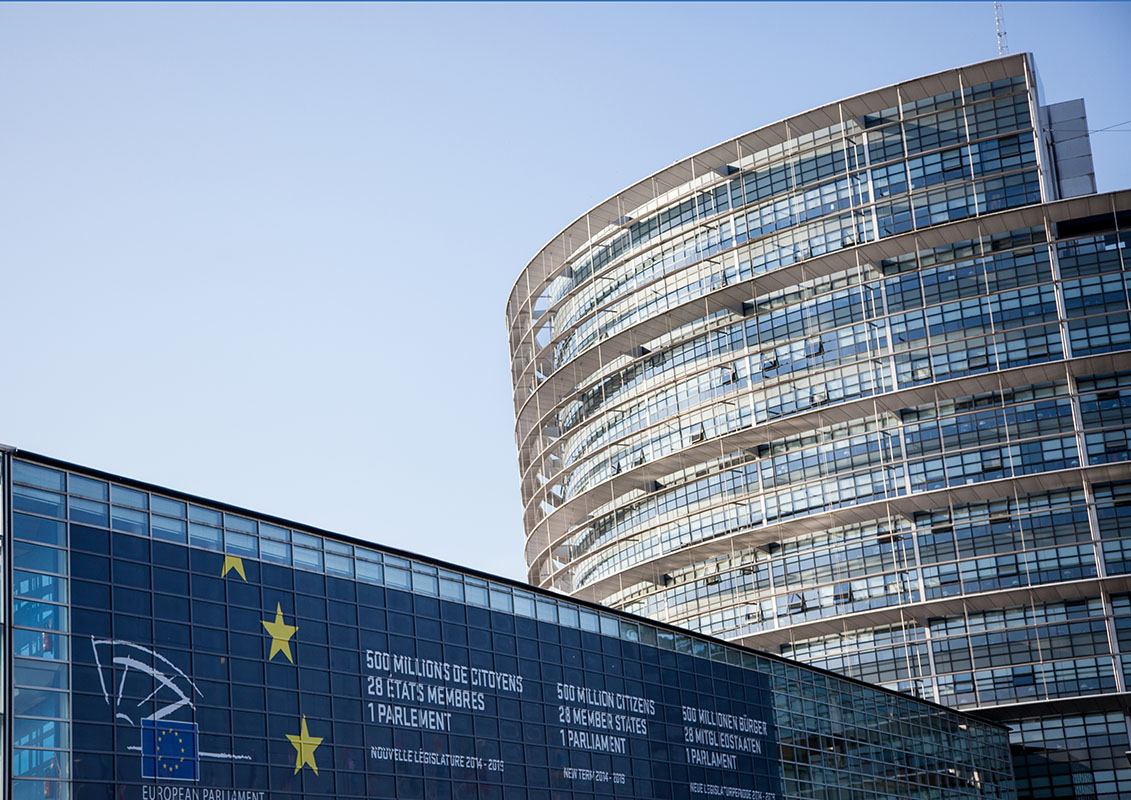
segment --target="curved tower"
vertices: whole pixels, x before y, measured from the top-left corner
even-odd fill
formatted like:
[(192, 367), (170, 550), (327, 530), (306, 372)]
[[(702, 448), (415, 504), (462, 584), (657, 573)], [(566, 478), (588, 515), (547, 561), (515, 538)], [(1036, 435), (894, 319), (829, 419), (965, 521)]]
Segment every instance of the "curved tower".
[(1020, 796), (1114, 798), (1131, 794), (1127, 681), (1131, 678), (1131, 473), (1127, 425), (1131, 417), (1131, 191), (1095, 195), (1082, 101), (1040, 106), (1032, 57), (1018, 54), (920, 78), (814, 109), (728, 141), (661, 170), (595, 207), (556, 235), (520, 274), (507, 305), (529, 581), (540, 586), (726, 638), (994, 717), (1013, 726)]

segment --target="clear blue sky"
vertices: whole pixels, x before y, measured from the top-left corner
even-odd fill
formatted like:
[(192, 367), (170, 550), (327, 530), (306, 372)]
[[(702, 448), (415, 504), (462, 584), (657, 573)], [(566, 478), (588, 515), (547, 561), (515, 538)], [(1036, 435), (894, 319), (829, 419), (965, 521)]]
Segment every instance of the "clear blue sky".
[[(992, 2), (964, 3), (447, 5), (7, 4), (0, 7), (0, 247), (4, 268), (0, 441), (513, 577), (525, 575), (503, 308), (507, 294), (521, 268), (557, 231), (604, 197), (686, 155), (777, 119), (855, 93), (996, 55)], [(1131, 120), (1131, 6), (1122, 3), (1005, 3), (1010, 50), (1036, 52), (1047, 103), (1084, 96), (1093, 129)], [(1131, 186), (1130, 133), (1113, 131), (1092, 138), (1101, 191)]]

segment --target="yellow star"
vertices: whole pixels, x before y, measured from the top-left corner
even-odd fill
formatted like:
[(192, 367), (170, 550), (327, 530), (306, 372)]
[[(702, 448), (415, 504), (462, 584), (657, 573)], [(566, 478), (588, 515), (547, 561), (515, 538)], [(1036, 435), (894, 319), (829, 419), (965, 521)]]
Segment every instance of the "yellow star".
[(260, 622), (272, 638), (269, 660), (281, 651), (293, 665), (294, 661), (291, 652), (289, 639), (296, 633), (299, 627), (285, 624), (281, 610), (281, 605), (277, 603), (277, 610), (274, 622), (264, 620)]
[(299, 735), (286, 735), (296, 750), (296, 763), (294, 772), (297, 774), (303, 766), (308, 764), (318, 776), (318, 769), (314, 755), (316, 748), (323, 742), (323, 737), (312, 737), (309, 733), (305, 716), (304, 714), (301, 721), (301, 727)]
[(234, 569), (242, 579), (246, 582), (246, 576), (243, 563), (240, 557), (230, 555), (226, 555), (224, 561), (221, 577), (225, 577), (229, 571)]

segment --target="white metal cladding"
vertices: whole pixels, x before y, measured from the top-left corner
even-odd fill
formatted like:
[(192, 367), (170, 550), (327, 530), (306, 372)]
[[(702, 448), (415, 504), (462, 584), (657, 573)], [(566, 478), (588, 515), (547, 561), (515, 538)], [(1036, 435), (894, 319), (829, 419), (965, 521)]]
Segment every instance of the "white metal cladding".
[(1011, 75), (1031, 73), (1027, 56), (1017, 55), (951, 70), (836, 102), (740, 136), (665, 168), (595, 207), (571, 224), (546, 245), (519, 276), (507, 305), (507, 324), (510, 341), (516, 410), (529, 402), (535, 363), (548, 347), (539, 347), (534, 338), (535, 326), (550, 310), (539, 303), (551, 281), (567, 270), (570, 260), (593, 249), (620, 231), (619, 220), (639, 217), (643, 211), (652, 211), (660, 198), (667, 206), (705, 188), (724, 184), (733, 177), (731, 170), (744, 169), (801, 152), (812, 146), (805, 138), (832, 125), (851, 125), (867, 114), (936, 95), (996, 81)]
[[(871, 409), (898, 408), (919, 403), (929, 387), (932, 396), (941, 392), (953, 396), (982, 391), (997, 383), (997, 376), (981, 374), (927, 387), (918, 387), (839, 405), (822, 406), (806, 415), (786, 417), (690, 445), (663, 458), (635, 466), (558, 505), (548, 514), (540, 514), (537, 506), (548, 494), (535, 477), (541, 469), (549, 479), (563, 471), (550, 472), (544, 467), (556, 453), (561, 441), (547, 441), (538, 458), (524, 464), (523, 483), (528, 534), (527, 559), (532, 566), (564, 538), (575, 524), (595, 508), (651, 482), (671, 471), (672, 462), (699, 463), (727, 448), (743, 447), (810, 426), (815, 428), (839, 417), (847, 419)], [(764, 295), (774, 290), (860, 264), (872, 262), (922, 247), (983, 237), (1021, 227), (1032, 227), (1131, 208), (1131, 190), (1108, 195), (1091, 196), (1007, 211), (882, 240), (791, 265), (718, 290), (673, 309), (665, 318), (685, 322), (703, 317), (703, 310), (733, 309), (745, 299)], [(568, 368), (584, 374), (564, 400), (593, 383), (592, 377), (603, 365), (603, 344), (579, 356)], [(654, 319), (610, 338), (612, 351), (619, 353), (655, 338)], [(1010, 370), (1012, 382), (1040, 382), (1065, 368), (1043, 363)], [(1086, 358), (1070, 368), (1097, 373), (1114, 370), (1116, 355)], [(550, 408), (536, 425), (550, 424), (561, 405)], [(569, 384), (571, 379), (550, 376), (546, 388)], [(1104, 369), (1091, 363), (1097, 359), (1107, 362)]]
[(956, 79), (969, 86), (992, 82), (1017, 72), (1019, 63), (1032, 58), (1027, 54), (1017, 54), (1001, 59), (994, 59), (897, 84), (832, 103), (763, 127), (714, 146), (658, 171), (592, 208), (561, 231), (534, 257), (517, 279), (507, 304), (508, 329), (513, 330), (520, 312), (529, 311), (531, 301), (554, 275), (562, 269), (567, 258), (588, 243), (597, 232), (611, 230), (616, 221), (663, 194), (700, 176), (716, 175), (715, 170), (782, 143), (791, 136), (799, 136), (836, 123), (843, 117), (850, 118), (892, 106), (902, 97), (913, 100), (928, 97), (955, 88)]
[[(684, 301), (662, 313), (650, 314), (587, 347), (557, 366), (552, 355), (564, 337), (576, 333), (576, 324), (562, 331), (549, 328), (555, 310), (570, 299), (568, 294), (556, 303), (547, 304), (545, 294), (551, 280), (569, 267), (566, 260), (572, 254), (587, 252), (621, 229), (615, 224), (604, 223), (599, 234), (586, 236), (581, 247), (561, 245), (581, 227), (592, 234), (594, 214), (591, 210), (547, 246), (520, 277), (516, 288), (527, 286), (522, 302), (516, 305), (514, 293), (508, 305), (511, 335), (512, 376), (515, 383), (516, 433), (522, 470), (527, 474), (539, 448), (537, 439), (546, 434), (546, 420), (557, 412), (566, 395), (600, 372), (598, 365), (607, 366), (673, 326), (698, 319), (705, 312), (734, 310), (746, 288), (686, 293)], [(780, 148), (783, 141), (800, 142), (818, 126), (831, 120), (829, 109), (838, 108), (840, 114), (864, 114), (871, 103), (910, 102), (927, 92), (949, 87), (956, 92), (973, 80), (996, 79), (1028, 64), (1019, 56), (944, 73), (864, 95), (819, 109), (746, 135), (706, 152), (738, 145), (738, 152), (750, 149), (749, 140), (755, 136), (762, 153), (768, 145)], [(616, 201), (616, 221), (627, 217), (627, 198), (646, 184), (653, 189), (647, 199), (653, 202), (676, 178), (691, 178), (690, 182), (663, 196), (667, 206), (708, 185), (724, 185), (732, 176), (720, 177), (716, 172), (695, 166), (702, 153), (665, 170), (602, 205)], [(692, 259), (681, 272), (709, 269), (715, 258)], [(654, 248), (687, 233), (686, 229), (648, 243), (646, 248)], [(668, 276), (643, 288), (654, 292), (669, 287), (673, 276)], [(813, 267), (825, 270), (838, 262), (832, 253)], [(802, 145), (794, 144), (789, 152), (781, 150), (775, 158), (794, 157)], [(772, 273), (762, 276), (760, 289), (768, 288), (775, 281)], [(759, 160), (758, 154), (737, 159), (747, 166)], [(620, 295), (613, 303), (622, 307), (634, 298)], [(605, 271), (617, 270), (632, 253)], [(869, 256), (885, 252), (879, 242)], [(797, 275), (781, 273), (779, 280), (796, 279)], [(851, 251), (841, 256), (859, 259), (859, 254)], [(550, 330), (549, 341), (536, 341), (537, 337), (545, 338)], [(556, 266), (543, 269), (552, 260)], [(594, 320), (592, 312), (585, 319)]]
[[(678, 465), (707, 461), (737, 447), (851, 415), (909, 402), (922, 392), (910, 390), (823, 407), (808, 415), (792, 416), (707, 437), (654, 459), (649, 457), (568, 497), (561, 492), (560, 479), (577, 464), (567, 464), (562, 454), (566, 441), (558, 422), (563, 409), (600, 383), (613, 371), (646, 360), (657, 340), (669, 345), (679, 339), (679, 329), (710, 319), (716, 324), (745, 317), (743, 304), (787, 287), (905, 253), (1022, 227), (1048, 226), (1059, 220), (1123, 208), (1130, 201), (1126, 194), (1080, 198), (1071, 204), (1033, 205), (988, 213), (982, 208), (973, 216), (940, 225), (932, 225), (790, 262), (733, 283), (712, 284), (686, 294), (653, 314), (642, 315), (556, 364), (553, 351), (593, 313), (560, 329), (545, 324), (570, 302), (574, 289), (549, 299), (546, 289), (586, 255), (621, 232), (625, 225), (709, 189), (725, 185), (744, 170), (796, 158), (808, 148), (841, 146), (849, 126), (864, 131), (863, 117), (895, 106), (894, 119), (902, 119), (910, 103), (1019, 75), (1024, 76), (1032, 110), (1037, 106), (1028, 56), (1017, 55), (940, 73), (833, 103), (736, 138), (666, 168), (592, 209), (565, 229), (536, 256), (517, 281), (508, 306), (524, 515), (528, 538), (526, 551), (532, 581), (570, 591), (569, 558), (550, 569), (551, 556), (595, 510), (639, 497)], [(604, 267), (607, 274), (620, 268), (639, 252), (692, 236), (707, 225), (686, 226), (627, 251)], [(626, 437), (612, 438), (585, 453), (587, 459), (617, 450)], [(606, 306), (631, 306), (639, 293), (615, 296)], [(976, 377), (954, 381), (953, 391), (986, 383)], [(651, 421), (647, 427), (656, 430), (680, 418), (682, 413)], [(713, 257), (689, 260), (680, 270), (686, 274)], [(1045, 365), (1026, 368), (1015, 374), (1032, 376), (1049, 370)], [(643, 287), (655, 293), (669, 275)], [(602, 277), (599, 273), (585, 284), (590, 287)], [(584, 594), (600, 599), (592, 586)], [(540, 331), (549, 335), (539, 342), (534, 335)]]

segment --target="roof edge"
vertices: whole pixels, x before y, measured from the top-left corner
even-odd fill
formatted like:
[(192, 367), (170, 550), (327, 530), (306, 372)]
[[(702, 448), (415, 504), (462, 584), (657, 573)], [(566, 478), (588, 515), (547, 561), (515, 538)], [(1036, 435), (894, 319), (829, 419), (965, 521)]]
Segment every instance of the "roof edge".
[(737, 143), (742, 139), (779, 126), (789, 125), (828, 109), (850, 101), (884, 93), (916, 81), (963, 72), (983, 65), (1014, 60), (1027, 60), (1031, 65), (1034, 57), (1028, 51), (988, 59), (924, 75), (908, 78), (891, 84), (837, 99), (764, 125), (705, 148), (656, 171), (625, 187), (616, 193), (602, 200), (572, 221), (547, 241), (527, 263), (516, 278), (508, 295), (507, 306), (513, 301), (520, 282), (532, 265), (540, 258), (573, 227), (598, 210), (603, 205), (683, 167), (722, 147)]

